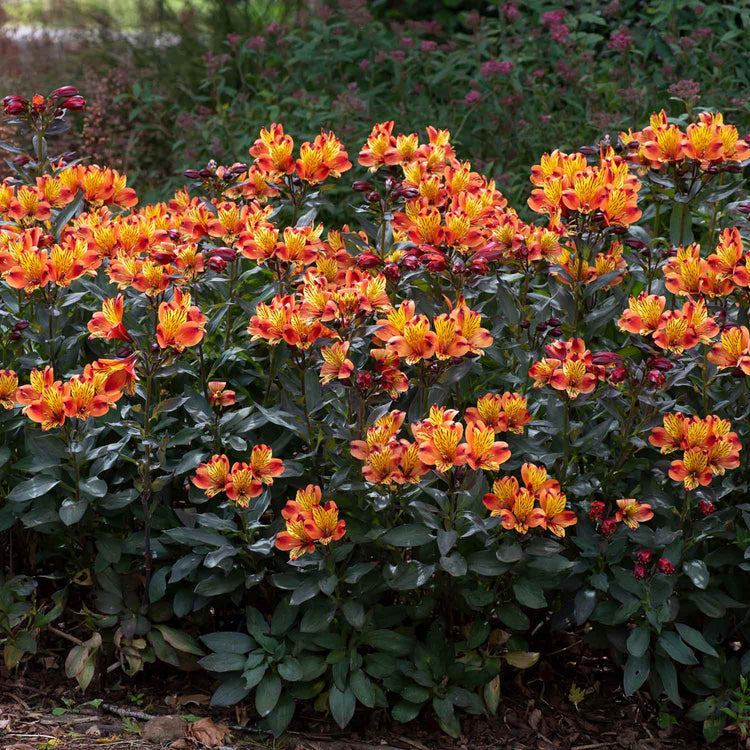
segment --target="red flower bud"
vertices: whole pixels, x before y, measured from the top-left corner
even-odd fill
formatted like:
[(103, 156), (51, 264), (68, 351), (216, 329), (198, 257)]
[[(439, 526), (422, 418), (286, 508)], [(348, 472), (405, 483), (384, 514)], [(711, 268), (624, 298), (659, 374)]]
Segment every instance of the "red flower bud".
[(645, 566), (642, 562), (637, 562), (634, 566), (633, 571), (633, 575), (636, 580), (642, 580), (645, 576), (647, 571)]
[(16, 115), (21, 114), (25, 112), (28, 106), (26, 102), (16, 100), (5, 104), (3, 110), (6, 115)]
[(361, 371), (357, 373), (356, 380), (356, 384), (357, 388), (361, 391), (365, 391), (369, 390), (372, 386), (373, 379), (371, 374), (369, 372)]
[(237, 163), (231, 167), (231, 171), (236, 175), (240, 175), (248, 170), (247, 164), (243, 163)]
[(488, 273), (489, 269), (487, 262), (483, 259), (476, 259), (470, 262), (469, 267), (472, 273), (479, 275), (484, 275)]
[(554, 336), (561, 336), (563, 332), (561, 328), (559, 327), (555, 327), (550, 330), (550, 334)]
[(227, 265), (225, 261), (218, 257), (213, 257), (208, 260), (208, 265), (210, 269), (218, 273), (223, 272)]
[(404, 267), (408, 270), (414, 270), (419, 267), (419, 260), (416, 256), (408, 255), (404, 257), (402, 262)]
[(373, 192), (368, 193), (366, 197), (367, 201), (371, 203), (375, 203), (379, 202), (380, 198), (380, 194), (376, 191), (371, 191)]
[(587, 156), (596, 156), (599, 152), (597, 148), (592, 146), (583, 146), (578, 148), (578, 152)]
[(604, 502), (600, 501), (592, 501), (590, 505), (589, 516), (590, 520), (597, 520), (602, 518), (605, 506)]
[(633, 249), (639, 250), (643, 249), (647, 247), (646, 243), (634, 237), (630, 237), (624, 242), (627, 246)]
[(519, 325), (522, 329), (526, 330), (530, 328), (530, 324), (531, 324), (529, 320), (525, 319), (525, 320), (520, 321)]
[(429, 261), (426, 265), (426, 267), (429, 271), (438, 273), (443, 271), (447, 268), (447, 264), (444, 258), (440, 258), (433, 260)]
[(662, 556), (657, 562), (657, 566), (659, 571), (665, 575), (672, 575), (674, 572), (674, 567), (670, 560)]
[(593, 364), (600, 365), (611, 365), (622, 361), (622, 356), (614, 352), (599, 352), (594, 354), (593, 353), (591, 360)]
[(79, 93), (78, 89), (72, 86), (64, 86), (56, 89), (50, 93), (49, 98), (61, 98), (66, 99), (78, 95)]
[(211, 258), (219, 258), (228, 263), (233, 261), (236, 257), (237, 253), (234, 249), (226, 247), (222, 247), (220, 248), (216, 248), (210, 251)]
[(184, 171), (184, 176), (188, 179), (199, 179), (200, 175), (199, 171), (194, 169), (189, 169)]
[(640, 549), (636, 554), (636, 558), (639, 563), (647, 564), (651, 560), (652, 554), (651, 550), (647, 549)]
[(713, 503), (705, 499), (701, 499), (698, 504), (698, 509), (702, 515), (707, 516), (713, 513), (715, 509), (715, 507)]
[(556, 317), (552, 317), (547, 320), (547, 324), (551, 327), (561, 326), (561, 320)]
[(381, 259), (378, 256), (371, 253), (363, 253), (357, 257), (357, 264), (360, 269), (365, 270), (377, 267), (382, 263)]
[(653, 357), (649, 359), (649, 365), (654, 368), (663, 372), (667, 372), (674, 368), (674, 364), (670, 360), (664, 357)]
[(199, 172), (199, 177), (205, 179), (209, 179), (212, 175), (212, 171), (207, 168), (202, 168)]
[(60, 103), (61, 108), (70, 110), (79, 111), (85, 109), (85, 100), (80, 96), (74, 96), (67, 99)]
[(357, 192), (369, 192), (373, 190), (373, 186), (370, 182), (363, 180), (357, 180), (352, 183), (352, 189)]
[(117, 350), (116, 354), (118, 358), (123, 359), (129, 357), (132, 353), (132, 346), (124, 345)]
[(398, 281), (401, 275), (401, 271), (399, 267), (396, 263), (386, 263), (383, 273), (388, 279), (394, 282)]
[(666, 382), (666, 378), (663, 373), (655, 369), (653, 369), (648, 372), (647, 377), (649, 381), (653, 386), (658, 387), (662, 387)]
[(456, 275), (462, 274), (464, 272), (465, 266), (462, 260), (458, 259), (453, 262), (451, 269), (451, 272)]
[(158, 265), (166, 266), (175, 260), (176, 256), (174, 252), (167, 250), (155, 250), (150, 255), (150, 259)]
[(608, 537), (613, 535), (617, 528), (617, 521), (615, 517), (610, 517), (605, 519), (602, 523), (601, 528), (601, 532), (603, 535)]
[(12, 160), (14, 164), (20, 167), (24, 166), (32, 160), (26, 155), (19, 155)]
[(608, 382), (614, 385), (618, 384), (622, 382), (626, 379), (627, 375), (627, 369), (623, 366), (617, 366), (610, 371), (607, 376)]
[(15, 323), (14, 328), (15, 331), (22, 331), (29, 327), (30, 324), (28, 320), (20, 319)]
[(419, 196), (419, 189), (412, 187), (405, 187), (400, 189), (400, 194), (404, 199), (409, 200), (413, 199)]
[(21, 101), (19, 102), (28, 103), (26, 99), (18, 95), (8, 95), (3, 98), (2, 102), (4, 106), (12, 102)]
[(739, 173), (742, 171), (742, 167), (736, 163), (729, 163), (721, 166), (721, 171), (729, 173)]
[(609, 231), (613, 234), (618, 235), (622, 235), (627, 233), (627, 227), (619, 225), (610, 226)]
[(16, 331), (12, 331), (9, 335), (10, 340), (15, 341), (20, 340), (21, 336), (20, 332)]

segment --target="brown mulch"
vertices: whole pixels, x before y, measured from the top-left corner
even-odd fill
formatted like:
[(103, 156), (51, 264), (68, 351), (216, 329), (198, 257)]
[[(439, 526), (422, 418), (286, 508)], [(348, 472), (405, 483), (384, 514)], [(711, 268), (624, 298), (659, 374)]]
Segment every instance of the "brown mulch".
[[(139, 675), (130, 680), (112, 675), (113, 684), (98, 688), (92, 683), (85, 697), (60, 675), (59, 666), (43, 671), (40, 665), (30, 663), (22, 677), (0, 670), (0, 749), (7, 750), (91, 750), (110, 747), (116, 750), (132, 750), (162, 747), (177, 750), (196, 750), (204, 747), (190, 731), (175, 744), (170, 737), (151, 745), (142, 735), (148, 719), (153, 716), (183, 716), (190, 723), (201, 719), (230, 727), (231, 734), (225, 737), (223, 748), (277, 748), (281, 750), (689, 750), (706, 747), (699, 724), (681, 718), (674, 707), (665, 707), (674, 718), (673, 723), (663, 709), (660, 729), (659, 704), (644, 692), (627, 699), (621, 691), (619, 673), (605, 657), (591, 654), (572, 636), (567, 645), (547, 655), (535, 668), (521, 672), (508, 670), (497, 717), (462, 717), (462, 736), (456, 740), (442, 734), (430, 710), (424, 710), (417, 720), (407, 725), (395, 724), (384, 712), (358, 711), (344, 733), (324, 714), (315, 712), (309, 704), (301, 705), (288, 732), (277, 742), (253, 730), (256, 719), (251, 706), (228, 709), (210, 709), (207, 704), (213, 687), (206, 675), (169, 672), (163, 674)], [(712, 748), (746, 748), (736, 734), (726, 732)], [(572, 683), (585, 693), (577, 708), (568, 699)], [(95, 706), (82, 704), (95, 697), (105, 701)]]

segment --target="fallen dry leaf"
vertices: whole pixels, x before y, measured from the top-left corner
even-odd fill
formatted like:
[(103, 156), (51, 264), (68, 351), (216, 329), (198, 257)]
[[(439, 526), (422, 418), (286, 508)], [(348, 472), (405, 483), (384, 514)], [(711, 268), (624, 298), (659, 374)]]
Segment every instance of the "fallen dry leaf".
[(192, 737), (210, 747), (217, 747), (222, 745), (224, 736), (230, 733), (228, 727), (214, 723), (211, 718), (206, 717), (188, 725), (186, 732), (187, 737)]
[(169, 745), (169, 750), (190, 750), (194, 745), (185, 738), (176, 740)]
[(532, 729), (536, 731), (538, 728), (542, 717), (542, 713), (540, 709), (534, 709), (531, 713), (529, 717), (529, 724)]

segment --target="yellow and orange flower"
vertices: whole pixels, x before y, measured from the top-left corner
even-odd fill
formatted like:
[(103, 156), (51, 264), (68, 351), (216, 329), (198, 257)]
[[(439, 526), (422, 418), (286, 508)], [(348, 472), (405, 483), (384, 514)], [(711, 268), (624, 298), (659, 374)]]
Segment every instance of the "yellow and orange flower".
[(326, 384), (336, 379), (343, 380), (348, 380), (354, 368), (353, 362), (346, 357), (347, 353), (351, 343), (347, 342), (336, 342), (329, 346), (322, 347), (321, 352), (324, 362), (321, 368), (320, 375), (321, 384)]
[(616, 522), (624, 522), (630, 529), (637, 529), (639, 524), (647, 521), (653, 518), (653, 512), (650, 505), (641, 503), (632, 498), (626, 498), (615, 501), (619, 509), (615, 515)]
[(123, 310), (124, 302), (122, 294), (113, 299), (109, 298), (104, 300), (102, 304), (102, 311), (95, 312), (88, 324), (91, 338), (119, 339), (132, 342), (132, 338), (123, 324)]
[(209, 401), (212, 407), (223, 407), (235, 404), (235, 391), (226, 388), (226, 382), (222, 381), (208, 381)]
[(191, 297), (189, 292), (185, 292), (175, 287), (173, 301), (160, 303), (158, 311), (157, 342), (162, 349), (173, 348), (179, 352), (200, 342), (205, 332), (206, 318), (200, 311), (198, 307), (191, 305)]
[(230, 465), (227, 456), (222, 454), (212, 456), (211, 460), (200, 464), (191, 480), (194, 485), (203, 490), (208, 497), (213, 497), (226, 489), (227, 481), (230, 471)]
[(0, 406), (7, 410), (13, 408), (16, 403), (15, 395), (18, 388), (18, 378), (16, 374), (13, 370), (6, 370), (4, 369), (0, 371)]

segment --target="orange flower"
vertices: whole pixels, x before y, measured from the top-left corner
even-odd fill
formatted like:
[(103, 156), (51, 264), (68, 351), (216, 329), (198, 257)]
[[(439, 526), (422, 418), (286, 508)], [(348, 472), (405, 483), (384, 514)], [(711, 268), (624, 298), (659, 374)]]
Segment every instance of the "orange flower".
[(274, 478), (280, 476), (284, 470), (284, 466), (281, 459), (273, 457), (271, 448), (267, 445), (261, 444), (253, 447), (250, 460), (250, 468), (255, 478), (265, 485), (272, 485)]
[(269, 129), (261, 128), (260, 136), (249, 150), (250, 155), (254, 157), (257, 167), (264, 172), (272, 176), (277, 175), (291, 174), (295, 168), (295, 164), (292, 154), (294, 144), (291, 136), (285, 134), (282, 124), (273, 123)]
[(337, 505), (332, 501), (328, 501), (324, 505), (320, 504), (313, 506), (311, 515), (312, 515), (311, 521), (306, 521), (306, 528), (311, 535), (315, 535), (317, 542), (324, 545), (328, 545), (332, 541), (337, 541), (343, 537), (346, 532), (346, 525), (344, 520), (339, 518)]
[(16, 374), (13, 370), (3, 370), (0, 370), (0, 405), (7, 410), (12, 409), (15, 405), (15, 397), (18, 386), (18, 378)]
[(431, 358), (435, 352), (437, 344), (437, 337), (430, 329), (429, 322), (426, 316), (419, 314), (405, 324), (403, 334), (391, 337), (387, 343), (388, 349), (395, 351), (400, 357), (405, 359), (408, 364), (415, 364), (421, 360), (425, 360)]
[(235, 462), (226, 480), (225, 489), (228, 498), (238, 506), (242, 508), (249, 507), (250, 500), (260, 495), (263, 489), (262, 483), (255, 475), (250, 465), (246, 463)]
[(204, 490), (207, 497), (212, 497), (225, 490), (229, 474), (230, 468), (229, 461), (226, 455), (222, 454), (212, 456), (211, 460), (198, 466), (195, 476), (191, 478), (192, 483), (197, 487)]
[(226, 382), (222, 381), (208, 381), (209, 399), (211, 406), (216, 407), (232, 406), (235, 402), (235, 391), (226, 389)]
[(353, 363), (346, 356), (351, 343), (347, 342), (336, 342), (330, 346), (324, 346), (321, 350), (321, 354), (324, 360), (320, 374), (320, 379), (322, 384), (326, 384), (336, 379), (343, 380), (348, 380), (354, 368)]
[(43, 431), (63, 425), (65, 421), (65, 408), (64, 401), (65, 391), (60, 381), (45, 386), (38, 398), (25, 407), (23, 411), (29, 419), (40, 424)]
[(91, 417), (103, 416), (109, 409), (112, 401), (116, 400), (105, 394), (98, 392), (96, 380), (91, 369), (82, 376), (74, 376), (69, 382), (64, 384), (63, 395), (63, 403), (65, 415), (70, 418), (77, 418), (84, 421)]
[(453, 357), (462, 357), (468, 352), (470, 347), (468, 341), (458, 333), (456, 323), (446, 313), (434, 318), (433, 323), (435, 330), (435, 356), (441, 360), (449, 359)]
[(685, 433), (685, 416), (681, 413), (677, 412), (672, 414), (665, 415), (663, 419), (663, 427), (654, 427), (648, 441), (653, 445), (659, 447), (662, 454), (667, 454), (676, 450), (682, 446)]
[(301, 179), (310, 184), (316, 184), (326, 179), (329, 175), (335, 178), (340, 177), (342, 172), (351, 169), (352, 165), (341, 143), (332, 132), (326, 133), (321, 130), (321, 135), (317, 136), (312, 144), (305, 142), (300, 148), (300, 156), (296, 162), (297, 173)]
[(546, 523), (546, 516), (544, 510), (535, 506), (535, 497), (526, 489), (522, 487), (514, 497), (509, 508), (499, 508), (497, 514), (501, 519), (502, 526), (506, 529), (514, 529), (521, 534), (526, 534), (530, 528), (540, 526)]
[(132, 342), (132, 338), (124, 326), (123, 321), (123, 296), (118, 294), (116, 298), (109, 298), (104, 300), (102, 304), (102, 311), (95, 312), (88, 324), (88, 328), (91, 338), (120, 339)]
[(640, 503), (631, 497), (626, 499), (619, 499), (615, 502), (619, 508), (615, 516), (617, 522), (624, 522), (630, 529), (637, 529), (640, 523), (650, 520), (654, 515), (650, 505)]
[(728, 328), (722, 331), (720, 343), (714, 344), (708, 354), (708, 359), (721, 370), (729, 367), (741, 369), (746, 375), (750, 375), (750, 333), (746, 326)]
[(624, 312), (618, 323), (621, 330), (642, 335), (648, 335), (657, 330), (666, 302), (666, 298), (662, 296), (650, 295), (645, 292), (640, 292), (637, 298), (631, 295), (629, 299), (629, 309)]
[(491, 516), (496, 517), (502, 516), (502, 511), (512, 510), (515, 500), (519, 491), (519, 484), (517, 479), (511, 476), (507, 476), (494, 481), (493, 486), (493, 492), (485, 494), (483, 498), (483, 503), (491, 512)]
[(315, 551), (315, 541), (321, 532), (314, 524), (307, 522), (303, 515), (299, 514), (296, 518), (286, 520), (286, 531), (280, 532), (276, 535), (275, 544), (276, 548), (283, 551), (289, 551), (291, 560), (295, 560), (306, 553), (311, 553)]
[(114, 395), (125, 391), (131, 395), (135, 393), (137, 378), (135, 367), (139, 354), (136, 352), (125, 359), (99, 359), (92, 363), (92, 368), (97, 378), (101, 378), (100, 390), (105, 393)]
[(436, 427), (428, 438), (422, 434), (416, 436), (419, 444), (418, 458), (427, 466), (434, 466), (437, 471), (442, 473), (456, 466), (461, 466), (468, 461), (466, 444), (459, 445), (463, 432), (463, 425), (452, 422), (444, 426)]
[(194, 346), (202, 340), (205, 329), (206, 319), (197, 306), (191, 306), (191, 294), (175, 287), (173, 300), (169, 302), (162, 302), (159, 307), (158, 314), (157, 339), (159, 346), (163, 349), (171, 347), (180, 353), (186, 347)]
[(480, 313), (470, 310), (462, 297), (458, 298), (457, 305), (450, 314), (450, 319), (455, 322), (457, 333), (461, 336), (468, 342), (469, 348), (469, 352), (480, 356), (484, 354), (483, 350), (491, 346), (494, 341), (488, 330), (481, 326), (481, 317)]
[[(466, 445), (465, 452), (466, 460), (470, 467), (475, 470), (482, 469), (492, 471), (497, 471), (500, 465), (509, 459), (511, 455), (507, 443), (500, 441), (495, 441), (495, 431), (492, 427), (488, 427), (481, 421), (469, 423), (466, 430)], [(435, 436), (433, 432), (433, 442)]]
[(288, 520), (292, 520), (301, 514), (311, 515), (313, 507), (320, 504), (322, 497), (322, 491), (319, 486), (310, 484), (306, 488), (297, 490), (294, 501), (288, 501), (285, 507), (282, 511), (282, 516)]
[(556, 536), (561, 537), (565, 537), (565, 528), (577, 523), (577, 516), (573, 511), (565, 510), (566, 504), (566, 495), (557, 489), (542, 489), (539, 495), (539, 502), (541, 510), (544, 512), (545, 519), (540, 525), (551, 532)]
[(382, 165), (391, 165), (400, 163), (402, 158), (396, 148), (396, 139), (392, 136), (393, 120), (374, 125), (365, 145), (361, 150), (358, 157), (359, 165), (369, 167), (369, 171), (375, 171)]

